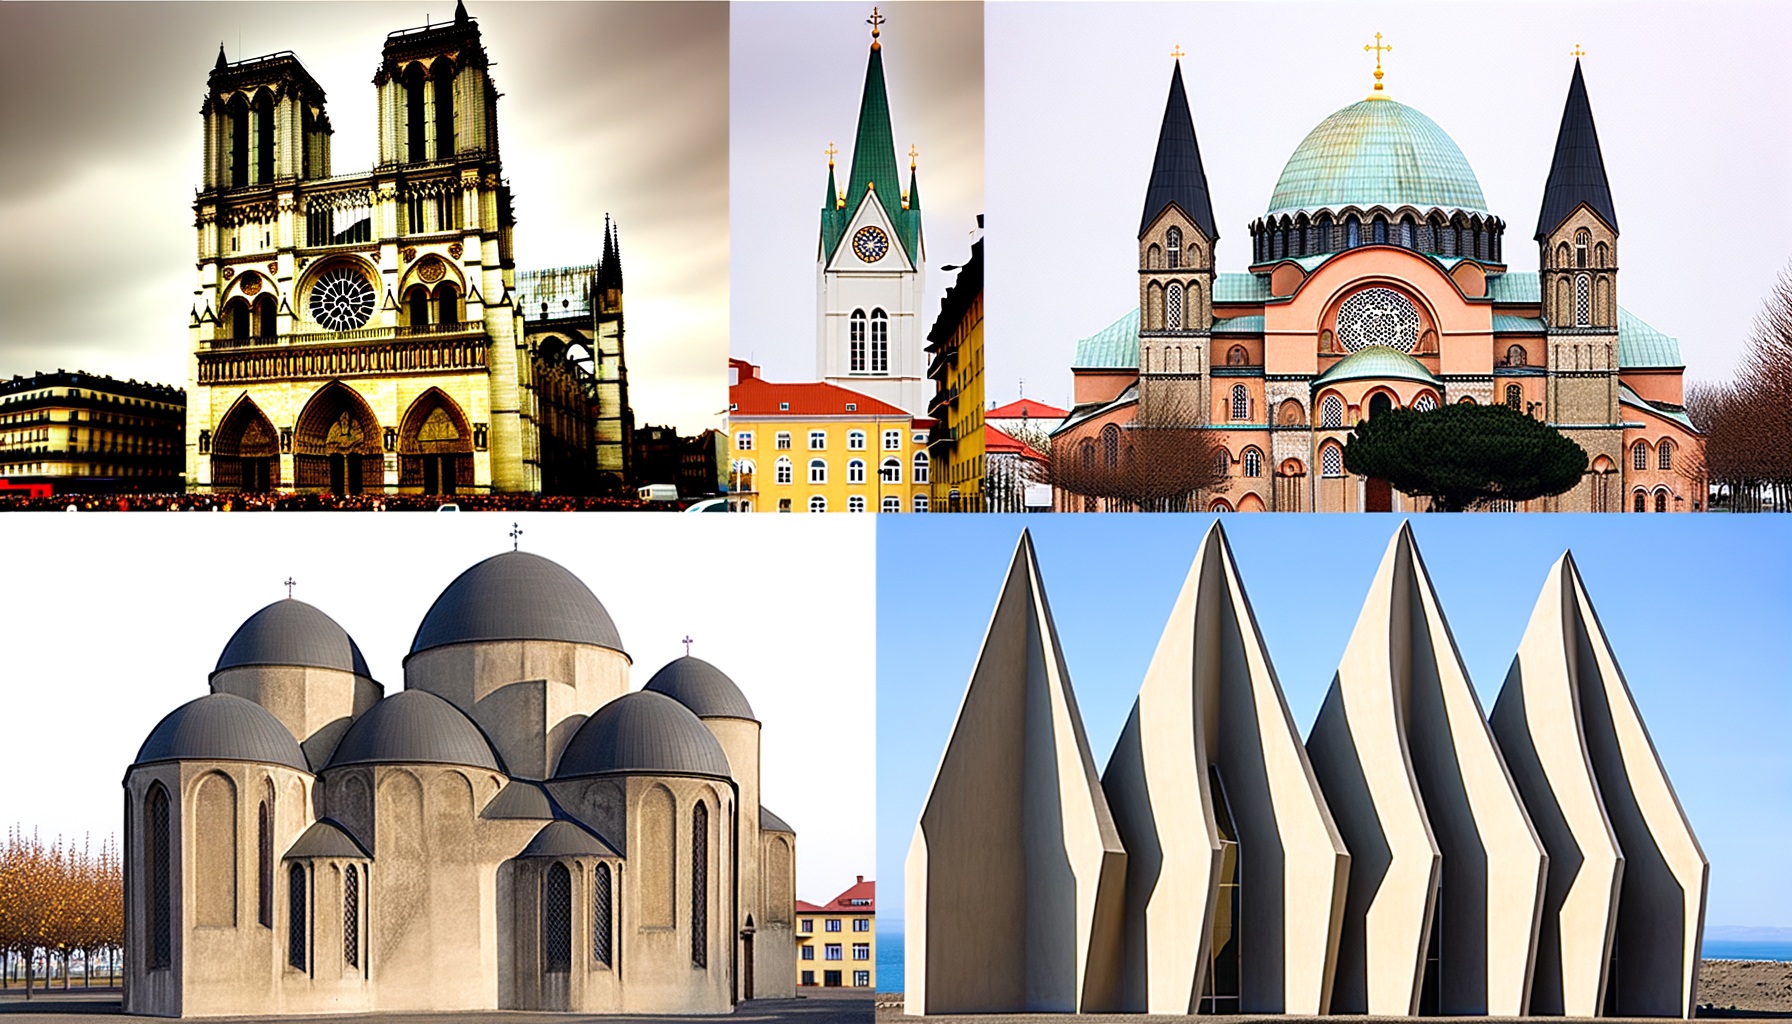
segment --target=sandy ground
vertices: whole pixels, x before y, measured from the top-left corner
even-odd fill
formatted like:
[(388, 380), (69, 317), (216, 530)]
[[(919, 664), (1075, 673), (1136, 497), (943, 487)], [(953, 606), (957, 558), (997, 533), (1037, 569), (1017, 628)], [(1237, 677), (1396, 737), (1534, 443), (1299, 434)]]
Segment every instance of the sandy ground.
[(1769, 961), (1706, 960), (1702, 962), (1699, 982), (1698, 1000), (1701, 1007), (1730, 1008), (1741, 1010), (1777, 1012), (1792, 1016), (1792, 963)]

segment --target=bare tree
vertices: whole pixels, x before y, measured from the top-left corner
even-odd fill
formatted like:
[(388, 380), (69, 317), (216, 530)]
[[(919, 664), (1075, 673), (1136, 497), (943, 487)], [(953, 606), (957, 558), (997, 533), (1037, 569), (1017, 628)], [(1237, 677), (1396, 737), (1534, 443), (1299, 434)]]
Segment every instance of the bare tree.
[(1084, 499), (1085, 507), (1098, 507), (1105, 511), (1199, 511), (1204, 493), (1222, 492), (1227, 484), (1226, 452), (1215, 432), (1191, 425), (1196, 419), (1186, 402), (1168, 402), (1149, 416), (1141, 415), (1128, 425), (1105, 425), (1096, 435), (1070, 443), (1060, 437), (1049, 453), (1044, 475), (1056, 490)]
[(1689, 416), (1705, 436), (1705, 470), (1721, 499), (1732, 511), (1786, 510), (1792, 506), (1792, 267), (1787, 266), (1756, 321), (1747, 354), (1735, 380), (1726, 384), (1694, 384), (1688, 388), (1686, 405)]

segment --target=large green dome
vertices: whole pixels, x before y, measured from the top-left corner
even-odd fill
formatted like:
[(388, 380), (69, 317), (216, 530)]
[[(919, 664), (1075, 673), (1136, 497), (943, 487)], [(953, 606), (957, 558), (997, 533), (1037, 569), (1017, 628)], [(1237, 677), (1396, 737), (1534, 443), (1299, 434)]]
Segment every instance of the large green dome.
[(1435, 122), (1421, 112), (1390, 99), (1368, 99), (1345, 107), (1324, 120), (1301, 142), (1287, 162), (1270, 198), (1268, 214), (1378, 205), (1488, 213), (1477, 178), (1457, 145)]

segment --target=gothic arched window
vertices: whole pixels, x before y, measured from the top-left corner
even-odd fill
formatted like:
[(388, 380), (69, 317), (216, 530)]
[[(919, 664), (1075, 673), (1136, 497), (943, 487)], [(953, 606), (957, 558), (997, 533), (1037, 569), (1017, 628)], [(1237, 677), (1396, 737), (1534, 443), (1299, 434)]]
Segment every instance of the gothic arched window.
[(148, 915), (150, 922), (149, 949), (149, 965), (151, 969), (168, 967), (171, 963), (172, 941), (172, 878), (174, 867), (171, 856), (170, 807), (166, 790), (158, 783), (151, 786), (144, 804), (148, 884)]
[(541, 945), (542, 971), (549, 973), (567, 973), (571, 968), (571, 887), (570, 872), (564, 864), (557, 861), (549, 865), (543, 877), (541, 903)]
[(1505, 388), (1505, 405), (1514, 410), (1522, 410), (1522, 390), (1519, 385), (1511, 384)]
[(593, 957), (596, 961), (607, 966), (612, 962), (611, 946), (612, 920), (612, 873), (608, 864), (601, 863), (595, 868), (593, 889), (592, 944)]
[(1321, 429), (1341, 429), (1343, 425), (1344, 404), (1341, 398), (1335, 394), (1328, 394), (1321, 403)]
[(347, 965), (356, 967), (360, 965), (359, 949), (360, 945), (359, 928), (360, 917), (359, 868), (352, 864), (347, 866), (343, 879), (343, 948), (344, 960)]
[(1249, 398), (1248, 391), (1245, 385), (1239, 384), (1232, 387), (1231, 394), (1230, 411), (1232, 420), (1243, 420), (1249, 417)]
[(1410, 216), (1404, 216), (1400, 223), (1399, 246), (1410, 249), (1415, 247), (1414, 226)]
[(1658, 448), (1658, 469), (1663, 470), (1672, 470), (1673, 443), (1669, 440), (1663, 439)]
[(422, 285), (415, 285), (406, 293), (405, 304), (409, 318), (409, 323), (414, 326), (427, 325), (430, 321), (430, 306), (428, 290)]
[(867, 366), (866, 345), (866, 317), (863, 309), (855, 309), (849, 319), (850, 357), (850, 372), (865, 372)]
[(1457, 229), (1452, 225), (1446, 223), (1440, 226), (1441, 235), (1440, 254), (1447, 257), (1457, 255)]
[(290, 866), (288, 873), (289, 896), (288, 945), (288, 964), (298, 970), (307, 970), (307, 935), (308, 931), (306, 871), (301, 864), (295, 863)]
[(1647, 447), (1646, 442), (1638, 441), (1633, 445), (1633, 468), (1640, 471), (1647, 469)]
[(271, 928), (273, 924), (273, 868), (272, 825), (269, 804), (264, 800), (259, 803), (257, 840), (258, 858), (257, 884), (258, 894), (258, 921), (262, 926)]
[(692, 827), (691, 935), (691, 954), (693, 966), (707, 967), (708, 879), (708, 818), (707, 805), (700, 800), (694, 805)]
[(1261, 452), (1253, 447), (1244, 451), (1242, 461), (1244, 477), (1254, 478), (1261, 476)]
[(257, 300), (255, 307), (256, 333), (258, 338), (271, 339), (276, 337), (278, 324), (277, 315), (278, 306), (272, 293), (266, 292)]
[(1174, 331), (1183, 329), (1183, 287), (1177, 283), (1172, 283), (1167, 288), (1165, 329)]
[(247, 339), (252, 337), (252, 329), (251, 312), (246, 302), (238, 299), (231, 302), (229, 309), (230, 330), (232, 339)]
[(1273, 235), (1273, 242), (1272, 259), (1279, 259), (1283, 258), (1286, 252), (1286, 232), (1282, 229), (1278, 228)]
[(1176, 269), (1180, 267), (1182, 235), (1179, 228), (1173, 226), (1168, 229), (1166, 236), (1167, 264), (1168, 269)]
[(249, 184), (249, 121), (247, 101), (238, 93), (229, 103), (226, 110), (226, 127), (229, 151), (229, 183), (233, 188)]
[(1600, 268), (1608, 267), (1609, 253), (1606, 243), (1600, 241), (1595, 248), (1595, 265)]
[(888, 316), (883, 309), (874, 309), (871, 315), (871, 333), (870, 372), (877, 374), (887, 374), (889, 370)]

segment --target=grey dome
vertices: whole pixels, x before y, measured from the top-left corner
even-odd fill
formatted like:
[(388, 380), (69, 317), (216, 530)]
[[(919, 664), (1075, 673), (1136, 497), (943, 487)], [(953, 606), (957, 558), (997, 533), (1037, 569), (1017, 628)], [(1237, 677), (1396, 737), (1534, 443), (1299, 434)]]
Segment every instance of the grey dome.
[(284, 766), (307, 772), (311, 771), (296, 738), (273, 714), (255, 702), (232, 694), (214, 693), (184, 704), (160, 721), (138, 751), (134, 765), (173, 760), (232, 760)]
[(303, 601), (284, 599), (262, 608), (241, 625), (223, 649), (213, 673), (240, 666), (255, 665), (297, 666), (336, 669), (371, 678), (371, 674), (359, 648), (342, 627), (319, 609)]
[(707, 661), (687, 655), (671, 662), (659, 670), (645, 686), (645, 690), (663, 694), (681, 702), (700, 718), (726, 717), (757, 721), (750, 705), (738, 687), (729, 677)]
[(470, 766), (502, 771), (492, 747), (478, 726), (456, 707), (430, 692), (415, 689), (402, 691), (377, 702), (357, 719), (340, 741), (327, 767), (332, 768), (358, 763), (437, 763)]
[(780, 817), (761, 804), (760, 813), (760, 827), (762, 831), (770, 831), (783, 832), (795, 835), (795, 830)]
[(540, 783), (528, 780), (512, 779), (481, 811), (480, 816), (485, 819), (555, 820), (560, 815), (556, 804)]
[(580, 727), (564, 750), (554, 777), (565, 778), (606, 773), (629, 773), (731, 777), (730, 765), (717, 739), (689, 708), (671, 698), (648, 690), (627, 694), (603, 706)]
[(283, 859), (298, 858), (326, 858), (371, 859), (371, 854), (345, 829), (332, 819), (326, 818), (313, 823), (285, 854)]
[(518, 856), (524, 858), (589, 857), (618, 857), (618, 853), (593, 833), (569, 820), (555, 820), (544, 826)]
[(530, 553), (508, 552), (486, 559), (462, 573), (440, 595), (425, 616), (414, 639), (411, 653), (463, 642), (530, 639), (590, 644), (626, 653), (609, 614), (582, 581), (557, 563)]

